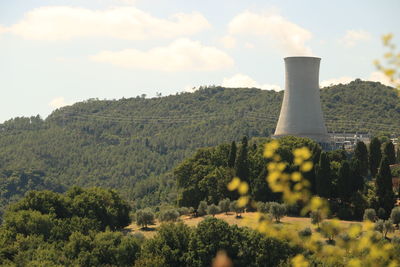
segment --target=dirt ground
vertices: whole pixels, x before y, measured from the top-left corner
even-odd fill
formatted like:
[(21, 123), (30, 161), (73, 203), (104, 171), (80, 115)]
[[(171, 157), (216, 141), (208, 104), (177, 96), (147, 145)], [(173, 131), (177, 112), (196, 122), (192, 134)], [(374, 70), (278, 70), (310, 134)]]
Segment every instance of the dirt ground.
[[(256, 223), (256, 212), (249, 212), (245, 213), (242, 213), (242, 218), (236, 218), (234, 213), (223, 214), (219, 214), (214, 217), (222, 219), (231, 225), (235, 224), (239, 226), (255, 227)], [(311, 224), (310, 218), (300, 217), (290, 217), (286, 216), (281, 219), (281, 223), (286, 226), (295, 228), (296, 230), (300, 230), (309, 227), (315, 231), (315, 226)], [(128, 226), (126, 230), (133, 234), (134, 233), (139, 233), (143, 234), (146, 238), (150, 238), (154, 236), (157, 232), (157, 228), (160, 226), (160, 222), (156, 221), (154, 225), (149, 226), (148, 229), (142, 229), (134, 223)], [(181, 216), (180, 220), (189, 226), (197, 226), (198, 223), (202, 221), (205, 217), (198, 217), (194, 218), (187, 216)], [(345, 228), (355, 223), (362, 223), (355, 221), (345, 221), (341, 220), (340, 222)], [(400, 231), (396, 229), (394, 235), (400, 236)], [(389, 234), (390, 237), (394, 234)]]

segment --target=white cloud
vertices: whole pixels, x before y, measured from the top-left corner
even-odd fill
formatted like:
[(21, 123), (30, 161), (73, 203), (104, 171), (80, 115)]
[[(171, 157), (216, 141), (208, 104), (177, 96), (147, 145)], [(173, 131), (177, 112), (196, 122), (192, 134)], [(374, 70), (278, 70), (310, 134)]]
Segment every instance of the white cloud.
[(131, 5), (135, 4), (138, 0), (114, 0), (115, 2), (124, 4)]
[(67, 40), (82, 37), (107, 37), (132, 40), (142, 40), (156, 38), (172, 38), (185, 35), (190, 35), (209, 28), (210, 24), (204, 16), (197, 12), (189, 13), (180, 13), (172, 15), (169, 19), (163, 19), (157, 18), (143, 11), (131, 6), (123, 6), (111, 8), (103, 10), (93, 10), (84, 8), (61, 6), (50, 6), (37, 8), (27, 12), (22, 20), (8, 28), (10, 32), (27, 39), (56, 41), (57, 40)]
[[(383, 72), (375, 71), (377, 72), (373, 72), (366, 78), (362, 80), (370, 81), (379, 82), (385, 85), (393, 87), (395, 86), (393, 82), (391, 82), (389, 78), (382, 73)], [(320, 82), (320, 86), (321, 88), (338, 84), (347, 84), (356, 79), (356, 78), (345, 76), (344, 77), (334, 78), (326, 80)], [(400, 81), (397, 82), (400, 83)]]
[(363, 30), (348, 30), (344, 36), (338, 41), (345, 46), (350, 47), (351, 47), (355, 46), (358, 42), (367, 41), (371, 39), (371, 34)]
[(56, 97), (58, 98), (54, 98), (49, 104), (49, 106), (56, 109), (59, 108), (69, 105), (71, 104), (69, 103), (67, 103), (64, 98), (65, 97)]
[(247, 42), (245, 44), (245, 48), (249, 49), (253, 49), (255, 47), (253, 43)]
[(351, 77), (345, 76), (342, 77), (329, 79), (324, 81), (320, 82), (320, 88), (326, 87), (339, 84), (347, 84), (356, 79)]
[(7, 31), (7, 28), (1, 25), (0, 26), (0, 34), (1, 34)]
[(229, 35), (226, 35), (221, 38), (220, 39), (221, 44), (226, 48), (230, 49), (235, 47), (236, 43), (236, 39), (233, 37)]
[(311, 55), (312, 53), (310, 48), (306, 46), (306, 43), (312, 36), (311, 32), (277, 14), (269, 13), (261, 14), (245, 11), (232, 19), (228, 26), (228, 30), (231, 35), (240, 34), (252, 35), (266, 37), (271, 41), (275, 43), (276, 46), (288, 56)]
[(190, 93), (194, 92), (198, 90), (198, 87), (190, 85), (188, 85), (184, 87), (183, 91), (186, 92), (190, 92)]
[(280, 86), (272, 84), (261, 84), (256, 81), (250, 77), (246, 75), (242, 74), (239, 73), (229, 78), (224, 78), (222, 84), (223, 87), (238, 88), (257, 88), (269, 90), (281, 91), (282, 89)]
[[(395, 84), (385, 75), (381, 72), (377, 71), (376, 72), (372, 72), (368, 80), (382, 83), (383, 84), (388, 86), (395, 87)], [(396, 83), (400, 84), (400, 80), (397, 80)]]
[(152, 70), (167, 71), (183, 71), (187, 70), (200, 71), (211, 71), (228, 68), (234, 65), (234, 62), (232, 58), (224, 52), (214, 47), (204, 46), (199, 42), (184, 38), (181, 38), (164, 47), (159, 47), (153, 48), (147, 51), (142, 51), (135, 49), (128, 49), (120, 51), (104, 51), (89, 58), (94, 61), (110, 63), (121, 67)]

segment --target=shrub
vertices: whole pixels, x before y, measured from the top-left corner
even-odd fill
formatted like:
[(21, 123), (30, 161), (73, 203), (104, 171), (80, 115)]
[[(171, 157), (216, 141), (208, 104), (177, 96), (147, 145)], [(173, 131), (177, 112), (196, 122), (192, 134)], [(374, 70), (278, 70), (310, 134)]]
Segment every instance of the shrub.
[(140, 226), (147, 228), (148, 225), (153, 224), (154, 224), (154, 214), (151, 210), (147, 209), (143, 209), (145, 210), (140, 210), (136, 212), (136, 223)]
[(176, 221), (179, 217), (180, 214), (179, 213), (177, 210), (170, 209), (170, 210), (163, 211), (161, 212), (159, 217), (160, 221), (165, 222), (172, 222)]
[(302, 237), (308, 237), (312, 235), (312, 230), (308, 227), (307, 227), (303, 229), (298, 232), (299, 236)]
[(363, 220), (365, 221), (368, 220), (372, 222), (375, 222), (376, 220), (376, 213), (374, 209), (366, 209), (364, 212)]
[(274, 203), (270, 205), (270, 212), (271, 214), (274, 218), (276, 222), (280, 222), (280, 220), (284, 215), (285, 217), (286, 211), (286, 206), (284, 204)]
[(393, 208), (390, 215), (390, 219), (391, 219), (393, 223), (397, 225), (397, 227), (399, 227), (400, 219), (400, 207), (396, 207), (394, 208)]
[(213, 204), (207, 207), (207, 214), (212, 215), (213, 217), (217, 214), (221, 212), (221, 210), (217, 205)]
[(230, 206), (230, 202), (229, 198), (225, 198), (227, 199), (220, 200), (218, 205), (221, 211), (221, 212), (225, 212), (227, 215), (228, 210), (229, 212)]
[(207, 214), (207, 202), (205, 201), (200, 201), (199, 205), (197, 209), (197, 212), (198, 216), (203, 216)]

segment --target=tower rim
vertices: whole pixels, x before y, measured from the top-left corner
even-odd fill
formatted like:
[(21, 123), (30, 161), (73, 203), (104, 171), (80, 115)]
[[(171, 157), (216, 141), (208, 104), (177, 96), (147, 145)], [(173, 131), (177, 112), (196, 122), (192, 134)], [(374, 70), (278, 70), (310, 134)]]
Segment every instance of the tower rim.
[(284, 60), (295, 59), (316, 59), (321, 60), (321, 58), (320, 57), (310, 56), (287, 56), (289, 57), (284, 57)]

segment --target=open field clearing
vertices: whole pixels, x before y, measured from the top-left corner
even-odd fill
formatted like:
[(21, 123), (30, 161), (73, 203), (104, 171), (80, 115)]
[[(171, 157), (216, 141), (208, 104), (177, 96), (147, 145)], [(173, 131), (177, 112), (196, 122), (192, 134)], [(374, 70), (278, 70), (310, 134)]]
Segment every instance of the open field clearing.
[[(231, 212), (227, 214), (218, 214), (214, 217), (225, 221), (231, 225), (237, 225), (241, 227), (247, 226), (254, 229), (257, 224), (256, 222), (257, 212), (252, 212), (242, 213), (242, 218), (236, 218), (235, 214)], [(301, 230), (307, 227), (311, 228), (314, 232), (316, 230), (316, 226), (311, 224), (310, 218), (304, 217), (292, 217), (286, 216), (281, 219), (281, 225), (290, 229), (294, 229), (297, 231)], [(152, 238), (157, 232), (157, 228), (162, 224), (156, 220), (155, 224), (148, 227), (147, 231), (134, 223), (125, 228), (132, 233), (141, 233), (147, 238)], [(182, 221), (186, 224), (194, 227), (198, 225), (205, 217), (197, 217), (193, 218), (189, 216), (181, 216), (180, 219)], [(352, 224), (361, 223), (357, 221), (348, 221), (340, 220), (342, 227), (347, 228)], [(388, 236), (390, 238), (394, 236), (400, 236), (400, 230), (396, 229), (394, 233), (389, 233)]]

